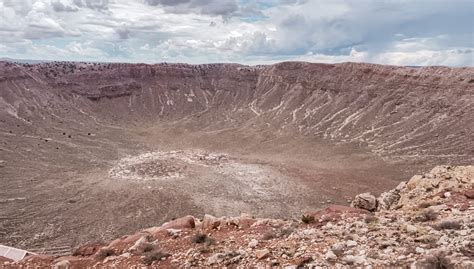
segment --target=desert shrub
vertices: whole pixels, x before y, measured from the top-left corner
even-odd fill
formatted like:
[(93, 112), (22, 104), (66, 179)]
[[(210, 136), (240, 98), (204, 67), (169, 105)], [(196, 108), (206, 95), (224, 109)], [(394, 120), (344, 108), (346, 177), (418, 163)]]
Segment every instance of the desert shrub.
[(97, 252), (96, 257), (99, 259), (105, 259), (107, 257), (115, 255), (115, 251), (113, 249), (109, 248), (102, 248)]
[(276, 237), (275, 233), (274, 233), (270, 231), (265, 233), (264, 232), (262, 239), (265, 240), (270, 240), (275, 238)]
[(364, 219), (364, 220), (367, 224), (372, 223), (377, 223), (379, 220), (375, 215), (371, 214), (367, 215), (366, 216)]
[(425, 258), (421, 263), (424, 268), (443, 269), (453, 268), (453, 266), (447, 256), (446, 252), (440, 251), (437, 252)]
[(214, 239), (213, 239), (207, 235), (202, 233), (198, 232), (191, 238), (192, 242), (198, 244), (203, 244), (203, 243), (207, 246), (214, 244)]
[(438, 230), (447, 230), (445, 229), (459, 230), (461, 227), (462, 226), (460, 222), (455, 220), (444, 220), (438, 223), (439, 224), (434, 225), (434, 228)]
[(147, 243), (144, 243), (140, 244), (139, 248), (136, 250), (140, 253), (145, 253), (153, 251), (155, 249), (155, 245), (151, 243), (145, 242)]
[(151, 265), (154, 261), (158, 261), (164, 258), (171, 256), (170, 254), (160, 251), (152, 251), (145, 254), (142, 260), (144, 264), (149, 265)]
[(424, 222), (429, 221), (433, 221), (437, 219), (438, 215), (439, 214), (432, 209), (424, 209), (424, 210), (420, 212), (416, 219), (419, 221)]
[(315, 221), (315, 220), (314, 216), (308, 215), (302, 215), (301, 220), (302, 222), (307, 224), (314, 223)]

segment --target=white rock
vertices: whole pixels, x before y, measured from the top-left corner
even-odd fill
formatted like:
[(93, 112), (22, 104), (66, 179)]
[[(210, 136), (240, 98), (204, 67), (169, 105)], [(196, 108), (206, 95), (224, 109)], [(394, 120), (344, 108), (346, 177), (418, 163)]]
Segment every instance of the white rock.
[(127, 252), (126, 252), (122, 254), (118, 257), (129, 258), (131, 257), (131, 253)]
[(415, 252), (421, 254), (425, 253), (425, 249), (424, 249), (420, 247), (416, 247), (415, 250)]
[(213, 255), (208, 258), (207, 262), (211, 265), (219, 263), (223, 261), (225, 257), (225, 254), (221, 253), (217, 253)]
[(248, 247), (253, 248), (257, 247), (259, 242), (257, 241), (259, 240), (253, 239), (249, 242)]
[(357, 256), (351, 255), (347, 255), (343, 257), (342, 260), (348, 264), (352, 264), (357, 265), (364, 264), (366, 261), (366, 257), (362, 255), (355, 255)]
[(178, 237), (180, 235), (181, 231), (180, 229), (176, 229), (170, 228), (171, 229), (167, 229), (168, 234), (173, 237)]
[(353, 247), (357, 245), (358, 243), (357, 242), (352, 240), (348, 240), (347, 242), (346, 240), (346, 246), (349, 247)]
[(330, 250), (326, 252), (325, 256), (324, 256), (326, 260), (332, 261), (337, 259), (337, 257), (332, 250)]

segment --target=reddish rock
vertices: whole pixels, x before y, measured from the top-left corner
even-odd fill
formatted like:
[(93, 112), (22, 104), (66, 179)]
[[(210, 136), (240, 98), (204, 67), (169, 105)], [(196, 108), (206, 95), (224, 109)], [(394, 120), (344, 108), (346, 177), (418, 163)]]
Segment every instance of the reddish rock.
[(467, 197), (469, 199), (474, 199), (474, 188), (473, 188), (469, 190), (468, 190), (463, 193), (465, 197)]
[(193, 216), (192, 216), (189, 215), (184, 217), (173, 220), (162, 225), (161, 228), (165, 230), (168, 229), (193, 229), (195, 226), (195, 221)]
[(140, 232), (139, 232), (132, 235), (125, 236), (120, 239), (117, 239), (111, 242), (107, 247), (116, 250), (117, 252), (121, 252), (126, 249), (133, 245), (139, 239), (144, 236), (150, 235), (150, 233), (144, 231)]
[(90, 256), (95, 254), (100, 248), (104, 246), (104, 244), (102, 243), (88, 243), (76, 249), (73, 254), (75, 256)]

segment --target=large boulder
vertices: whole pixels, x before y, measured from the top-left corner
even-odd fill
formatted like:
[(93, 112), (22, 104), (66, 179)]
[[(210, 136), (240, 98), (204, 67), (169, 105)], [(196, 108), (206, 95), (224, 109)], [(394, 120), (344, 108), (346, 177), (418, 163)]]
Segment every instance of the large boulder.
[(161, 229), (165, 230), (168, 229), (191, 229), (195, 228), (195, 221), (193, 216), (189, 215), (184, 217), (176, 219), (166, 223), (161, 226)]
[(364, 193), (357, 195), (354, 199), (351, 204), (352, 207), (363, 209), (370, 211), (375, 211), (377, 208), (377, 198), (373, 195), (369, 193)]

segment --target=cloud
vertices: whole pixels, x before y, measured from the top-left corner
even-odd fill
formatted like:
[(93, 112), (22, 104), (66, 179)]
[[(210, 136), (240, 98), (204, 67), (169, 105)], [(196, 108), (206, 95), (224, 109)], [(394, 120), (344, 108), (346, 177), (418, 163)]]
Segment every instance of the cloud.
[(120, 39), (129, 39), (130, 37), (130, 30), (125, 28), (119, 28), (117, 29), (116, 30), (117, 34), (118, 34)]
[(164, 7), (166, 11), (176, 13), (195, 13), (216, 16), (229, 16), (238, 11), (238, 5), (236, 0), (145, 0), (145, 3), (152, 6), (159, 6)]
[(82, 8), (84, 7), (99, 11), (108, 10), (109, 0), (73, 0), (73, 3), (78, 7)]
[(417, 1), (399, 0), (170, 0), (0, 0), (0, 57), (33, 58), (31, 59), (62, 57), (61, 59), (80, 60), (144, 62), (235, 62), (255, 64), (289, 60), (301, 60), (331, 62), (356, 61), (404, 65), (434, 65), (473, 66), (474, 34), (471, 24), (474, 13), (471, 0), (456, 0), (448, 3), (443, 0)]
[(69, 5), (65, 4), (58, 0), (51, 3), (52, 6), (54, 11), (59, 12), (76, 12), (80, 9), (77, 6), (73, 5)]

